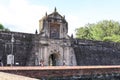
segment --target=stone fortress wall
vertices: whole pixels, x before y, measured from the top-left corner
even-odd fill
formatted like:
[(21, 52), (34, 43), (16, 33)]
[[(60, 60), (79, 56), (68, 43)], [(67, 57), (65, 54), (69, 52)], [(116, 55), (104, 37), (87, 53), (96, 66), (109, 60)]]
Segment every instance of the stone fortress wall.
[(34, 38), (33, 34), (29, 34), (16, 32), (12, 32), (8, 31), (9, 32), (5, 31), (0, 31), (0, 61), (1, 59), (5, 67), (7, 64), (7, 55), (8, 55), (12, 53), (12, 44), (11, 39), (13, 34), (14, 39), (13, 46), (14, 63), (16, 64), (16, 63), (21, 66), (25, 66), (27, 63), (28, 59), (30, 56), (30, 55), (32, 48), (33, 44), (32, 43), (33, 36)]
[(120, 65), (120, 45), (119, 43), (109, 42), (96, 41), (84, 40), (79, 40), (81, 39), (77, 40), (78, 39), (74, 40), (75, 46), (74, 44), (75, 55), (76, 53), (77, 64), (80, 65), (87, 65), (85, 66), (92, 65)]
[[(77, 64), (78, 65), (83, 65), (81, 66), (87, 65), (85, 66), (90, 65), (120, 65), (120, 45), (119, 43), (107, 42), (96, 41), (84, 40), (76, 39), (72, 39), (72, 45), (70, 45), (74, 48)], [(19, 63), (20, 66), (26, 66), (28, 62), (30, 63), (30, 61), (31, 55), (34, 54), (35, 50), (34, 52), (34, 44), (35, 46), (34, 41), (35, 41), (34, 38), (36, 34), (21, 33), (17, 32), (12, 32), (0, 31), (0, 58), (6, 67), (7, 63), (7, 55), (11, 54), (12, 44), (11, 46), (11, 41), (12, 35), (14, 35), (13, 52), (13, 53), (15, 57), (15, 63)], [(34, 61), (33, 62), (34, 59), (34, 55), (33, 55), (32, 60), (33, 63)]]

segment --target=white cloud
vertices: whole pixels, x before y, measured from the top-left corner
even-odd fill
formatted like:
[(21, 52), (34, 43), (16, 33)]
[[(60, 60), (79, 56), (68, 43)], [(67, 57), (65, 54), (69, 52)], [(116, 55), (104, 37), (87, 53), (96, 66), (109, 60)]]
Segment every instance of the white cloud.
[[(10, 2), (8, 6), (0, 5), (0, 11), (1, 9), (0, 14), (0, 22), (4, 24), (14, 25), (15, 26), (11, 27), (10, 26), (10, 30), (12, 29), (14, 31), (25, 32), (34, 33), (37, 27), (38, 30), (39, 26), (39, 19), (44, 16), (46, 11), (48, 11), (48, 7), (44, 6), (41, 6), (29, 4), (30, 3), (26, 1), (28, 0), (10, 0)], [(9, 28), (8, 26), (4, 26), (7, 27)]]
[[(40, 30), (38, 29), (39, 27), (39, 19), (40, 19), (45, 15), (46, 11), (49, 11), (49, 8), (45, 6), (38, 5), (28, 4), (30, 3), (26, 0), (10, 0), (9, 5), (5, 6), (6, 5), (0, 5), (0, 22), (12, 31), (24, 32), (29, 33), (34, 33), (36, 29)], [(79, 27), (80, 23), (83, 20), (79, 20), (79, 18), (78, 17), (71, 14), (66, 14), (66, 19), (68, 22), (69, 31), (68, 34), (71, 35), (72, 33), (75, 34), (75, 28)]]

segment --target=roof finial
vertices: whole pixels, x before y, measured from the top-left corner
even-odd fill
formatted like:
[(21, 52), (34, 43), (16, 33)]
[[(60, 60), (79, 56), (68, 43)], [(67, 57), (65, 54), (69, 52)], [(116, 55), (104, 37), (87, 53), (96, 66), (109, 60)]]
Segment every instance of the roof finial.
[(65, 15), (63, 17), (65, 20)]
[(38, 34), (38, 32), (36, 28), (35, 34)]
[(73, 38), (73, 34), (71, 34), (71, 38)]
[(55, 6), (54, 12), (57, 12), (57, 10)]
[(47, 11), (45, 15), (47, 16)]

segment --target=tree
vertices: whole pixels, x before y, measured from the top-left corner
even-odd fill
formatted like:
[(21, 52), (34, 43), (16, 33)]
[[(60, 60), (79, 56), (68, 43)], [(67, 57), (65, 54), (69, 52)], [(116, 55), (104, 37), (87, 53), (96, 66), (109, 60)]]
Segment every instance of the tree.
[(120, 42), (120, 38), (119, 40), (120, 36), (120, 23), (112, 20), (107, 21), (109, 20), (104, 20), (102, 21), (101, 21), (95, 24), (87, 24), (87, 27), (86, 25), (82, 27), (76, 29), (76, 37), (82, 39), (99, 40), (102, 41), (109, 41)]
[[(90, 29), (93, 24), (88, 24), (83, 27), (77, 28), (76, 30), (76, 34), (77, 38), (86, 39), (91, 39), (91, 36)], [(88, 28), (88, 26), (89, 26), (89, 27)]]
[(7, 31), (11, 31), (7, 28), (5, 28), (1, 23), (0, 26), (0, 30)]
[(0, 25), (0, 29), (4, 29), (3, 25), (1, 23)]

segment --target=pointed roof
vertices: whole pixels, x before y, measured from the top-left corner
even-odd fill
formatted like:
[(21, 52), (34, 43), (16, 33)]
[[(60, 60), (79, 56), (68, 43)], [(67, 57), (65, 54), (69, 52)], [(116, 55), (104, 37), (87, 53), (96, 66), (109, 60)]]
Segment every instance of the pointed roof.
[(55, 17), (56, 16), (60, 16), (63, 21), (66, 22), (68, 21), (65, 20), (65, 16), (61, 16), (57, 11), (56, 6), (54, 9), (54, 13), (53, 11), (52, 13), (48, 15), (47, 12), (46, 12), (45, 16), (41, 19), (40, 18), (40, 22), (42, 20), (45, 20), (49, 18), (53, 18), (51, 16)]
[(55, 7), (53, 12), (52, 13), (48, 15), (46, 11), (44, 18), (43, 16), (43, 18), (39, 20), (40, 24), (40, 33), (44, 28), (43, 23), (44, 21), (48, 21), (49, 22), (50, 20), (50, 23), (53, 19), (55, 21), (60, 20), (60, 23), (66, 23), (66, 28), (68, 33), (68, 23), (65, 18), (65, 16), (61, 16), (57, 11), (56, 7)]
[(57, 10), (55, 6), (54, 12), (58, 11)]

